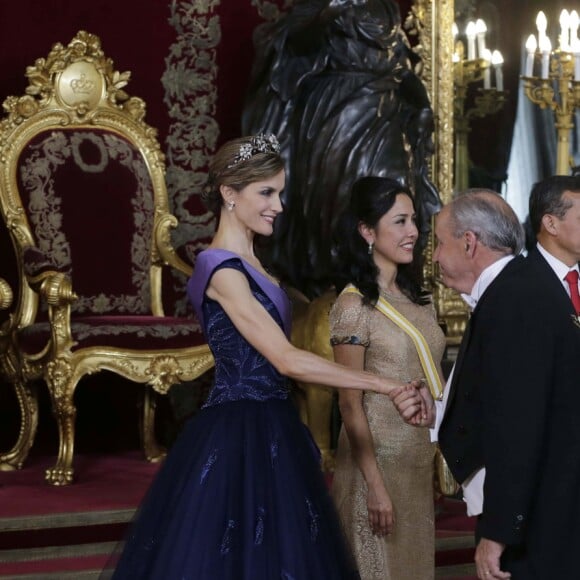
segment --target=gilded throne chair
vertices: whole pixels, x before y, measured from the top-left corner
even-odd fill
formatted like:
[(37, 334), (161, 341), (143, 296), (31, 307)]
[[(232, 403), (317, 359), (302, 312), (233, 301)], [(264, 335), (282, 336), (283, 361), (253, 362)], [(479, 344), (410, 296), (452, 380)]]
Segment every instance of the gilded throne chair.
[(3, 367), (15, 388), (21, 412), (21, 427), (15, 447), (0, 455), (0, 470), (21, 468), (34, 441), (38, 419), (37, 384), (46, 383), (60, 435), (57, 463), (45, 474), (49, 484), (64, 485), (72, 483), (76, 409), (73, 397), (79, 380), (85, 375), (106, 370), (143, 385), (142, 445), (147, 459), (154, 462), (165, 455), (154, 434), (155, 393), (166, 394), (174, 383), (194, 380), (213, 366), (213, 358), (203, 339), (197, 320), (183, 308), (176, 314), (165, 314), (162, 290), (181, 288), (192, 269), (171, 247), (171, 231), (178, 222), (169, 212), (163, 158), (154, 130), (144, 122), (145, 103), (123, 91), (131, 74), (115, 72), (112, 61), (103, 54), (99, 38), (81, 30), (67, 46), (55, 44), (47, 58), (39, 59), (26, 72), (29, 83), (25, 96), (7, 98), (3, 104), (7, 115), (0, 123), (0, 198), (2, 213), (16, 252), (20, 285), (9, 322), (4, 329)]

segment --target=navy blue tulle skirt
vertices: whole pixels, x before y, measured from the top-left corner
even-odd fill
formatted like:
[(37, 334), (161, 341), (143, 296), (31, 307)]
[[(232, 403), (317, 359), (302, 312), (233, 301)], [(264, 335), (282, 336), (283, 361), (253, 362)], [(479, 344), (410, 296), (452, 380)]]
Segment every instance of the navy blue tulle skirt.
[(171, 450), (136, 516), (113, 574), (113, 579), (206, 580), (329, 580), (358, 578), (319, 465), (318, 450), (290, 400), (258, 402), (244, 400), (203, 408), (186, 426)]

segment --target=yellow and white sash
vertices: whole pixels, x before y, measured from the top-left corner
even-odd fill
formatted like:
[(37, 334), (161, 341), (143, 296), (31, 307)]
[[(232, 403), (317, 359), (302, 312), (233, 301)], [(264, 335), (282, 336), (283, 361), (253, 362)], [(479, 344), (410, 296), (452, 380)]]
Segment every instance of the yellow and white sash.
[[(422, 333), (405, 317), (383, 298), (379, 296), (375, 308), (392, 321), (410, 337), (415, 345), (425, 377), (432, 395), (435, 400), (442, 400), (443, 388), (439, 373), (433, 359), (428, 345)], [(343, 293), (353, 293), (362, 296), (362, 294), (354, 285), (350, 284), (344, 288)]]

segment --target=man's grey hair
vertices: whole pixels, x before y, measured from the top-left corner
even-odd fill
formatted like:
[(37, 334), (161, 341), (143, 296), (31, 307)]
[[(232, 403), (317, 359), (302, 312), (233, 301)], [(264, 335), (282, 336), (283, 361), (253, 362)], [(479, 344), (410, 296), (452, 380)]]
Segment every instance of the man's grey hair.
[(486, 189), (470, 189), (456, 197), (449, 205), (454, 237), (458, 238), (468, 231), (473, 232), (481, 243), (490, 249), (506, 254), (519, 254), (524, 247), (525, 235), (523, 227), (513, 209), (497, 192)]

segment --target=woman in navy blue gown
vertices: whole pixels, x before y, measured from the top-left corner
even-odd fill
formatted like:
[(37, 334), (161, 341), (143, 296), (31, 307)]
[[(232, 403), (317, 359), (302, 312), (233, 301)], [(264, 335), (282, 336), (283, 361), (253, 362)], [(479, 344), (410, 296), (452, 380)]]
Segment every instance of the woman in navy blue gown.
[(228, 142), (219, 150), (212, 164), (204, 201), (220, 217), (213, 243), (197, 257), (195, 271), (188, 284), (188, 292), (215, 358), (215, 383), (202, 410), (187, 425), (172, 448), (139, 511), (113, 575), (114, 579), (205, 580), (327, 580), (358, 578), (320, 469), (318, 450), (290, 400), (287, 377), (333, 386), (388, 392), (402, 384), (367, 373), (354, 371), (293, 347), (289, 341), (291, 313), (290, 301), (276, 279), (264, 269), (254, 253), (254, 235), (271, 235), (276, 217), (282, 210), (280, 194), (284, 186), (284, 170), (275, 136), (258, 135)]

